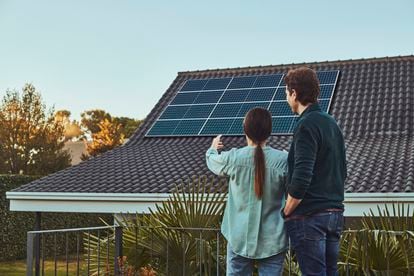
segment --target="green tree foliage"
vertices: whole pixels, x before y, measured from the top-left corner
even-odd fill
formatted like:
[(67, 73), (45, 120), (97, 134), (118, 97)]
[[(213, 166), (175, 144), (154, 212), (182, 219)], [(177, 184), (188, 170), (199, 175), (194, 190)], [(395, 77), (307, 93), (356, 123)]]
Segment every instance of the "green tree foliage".
[[(13, 261), (26, 258), (26, 245), (27, 231), (33, 230), (35, 217), (35, 214), (31, 212), (17, 212), (9, 210), (10, 203), (6, 196), (6, 192), (40, 178), (37, 176), (14, 175), (0, 175), (0, 220), (1, 224), (0, 231), (0, 261)], [(42, 214), (41, 229), (59, 229), (98, 226), (103, 224), (98, 218), (103, 218), (107, 221), (111, 221), (113, 215), (109, 214), (95, 214), (65, 213), (63, 216), (62, 213), (56, 213), (46, 212)], [(53, 260), (54, 252), (54, 234), (45, 234), (43, 237), (45, 258)], [(57, 252), (58, 256), (65, 256), (65, 239), (66, 235), (63, 233), (56, 236), (57, 240)], [(69, 245), (70, 254), (76, 254), (76, 234), (72, 233), (75, 235), (70, 236)], [(2, 270), (4, 263), (0, 263), (0, 275), (9, 275), (4, 273), (2, 274)], [(16, 272), (11, 275), (23, 275)], [(54, 275), (46, 273), (46, 275)]]
[(103, 110), (99, 109), (90, 110), (86, 111), (81, 114), (81, 125), (86, 135), (91, 136), (101, 131), (99, 124), (105, 120), (112, 122), (116, 126), (120, 125), (119, 131), (123, 134), (125, 138), (129, 138), (136, 130), (142, 123), (144, 121), (126, 117), (116, 117), (112, 116), (107, 112)]
[(99, 132), (100, 130), (99, 123), (100, 123), (106, 119), (111, 120), (112, 118), (110, 114), (103, 110), (97, 109), (93, 110), (89, 110), (82, 113), (81, 114), (81, 125), (83, 128), (85, 133), (89, 135), (91, 135)]
[(56, 120), (53, 108), (46, 110), (46, 106), (42, 101), (41, 95), (32, 84), (26, 84), (23, 88), (22, 93), (8, 90), (3, 98), (0, 108), (0, 139), (1, 143), (0, 152), (0, 165), (1, 173), (23, 174), (36, 175), (46, 175), (52, 173), (70, 166), (71, 159), (68, 151), (63, 150), (64, 144), (64, 127), (60, 121)]
[(114, 117), (114, 120), (121, 125), (121, 132), (124, 134), (125, 138), (130, 138), (141, 124), (143, 123), (143, 120), (138, 120), (126, 117)]

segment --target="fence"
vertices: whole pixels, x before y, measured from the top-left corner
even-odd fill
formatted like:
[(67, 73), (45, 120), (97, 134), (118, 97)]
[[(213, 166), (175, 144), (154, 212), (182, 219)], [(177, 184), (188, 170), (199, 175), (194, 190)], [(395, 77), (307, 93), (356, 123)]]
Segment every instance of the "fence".
[[(52, 274), (57, 275), (139, 275), (138, 266), (143, 256), (149, 258), (148, 263), (156, 264), (158, 268), (162, 268), (165, 274), (170, 275), (177, 273), (181, 275), (193, 275), (196, 268), (199, 275), (221, 275), (225, 268), (225, 245), (219, 229), (209, 228), (147, 227), (143, 226), (137, 227), (104, 226), (98, 227), (51, 230), (31, 231), (27, 233), (27, 275), (45, 275), (45, 260), (52, 260), (53, 264)], [(126, 249), (130, 258), (127, 262), (135, 264), (128, 268), (128, 264), (125, 259), (119, 258)], [(45, 248), (45, 244), (51, 245), (53, 248)], [(147, 254), (140, 254), (143, 250), (147, 250)], [(143, 232), (145, 232), (145, 238), (143, 238)], [(178, 257), (177, 252), (182, 253)], [(211, 250), (214, 245), (214, 252)]]
[[(31, 231), (27, 233), (27, 275), (44, 275), (51, 272), (55, 275), (129, 275), (156, 275), (150, 273), (155, 269), (158, 275), (225, 275), (226, 245), (219, 229), (211, 228), (148, 227), (144, 226), (113, 226), (53, 230)], [(414, 234), (408, 231), (352, 230), (348, 230), (343, 233), (341, 250), (342, 256), (339, 261), (340, 271), (342, 275), (370, 275), (377, 273), (384, 275), (391, 275), (393, 266), (400, 260), (400, 267), (406, 267), (402, 275), (410, 275), (413, 265), (413, 249)], [(289, 249), (285, 264), (284, 275), (299, 275), (299, 269)], [(45, 260), (51, 260), (53, 264), (52, 271), (45, 271)], [(378, 266), (382, 268), (376, 270), (372, 268), (374, 262), (379, 262)], [(374, 251), (383, 253), (379, 256), (370, 256)], [(404, 257), (397, 252), (409, 252)], [(118, 257), (127, 255), (129, 259)], [(151, 263), (152, 267), (146, 265)]]

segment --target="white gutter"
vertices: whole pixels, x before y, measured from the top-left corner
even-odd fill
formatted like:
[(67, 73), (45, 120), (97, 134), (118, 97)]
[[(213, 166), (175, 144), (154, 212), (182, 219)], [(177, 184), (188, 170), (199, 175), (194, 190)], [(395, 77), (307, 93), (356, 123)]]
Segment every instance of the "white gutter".
[(141, 194), (137, 193), (120, 194), (112, 193), (54, 193), (40, 192), (36, 193), (32, 192), (6, 192), (7, 199), (10, 199), (10, 211), (26, 211), (49, 212), (62, 212), (85, 213), (149, 213), (150, 208), (154, 210), (157, 203), (161, 203), (169, 198), (170, 194), (165, 193), (153, 194), (145, 193)]
[(25, 200), (29, 199), (44, 200), (65, 200), (101, 201), (153, 201), (166, 200), (171, 195), (168, 193), (85, 193), (73, 193), (51, 192), (6, 192), (7, 199)]
[[(171, 194), (167, 193), (78, 193), (16, 192), (7, 192), (6, 196), (10, 201), (10, 210), (15, 211), (60, 212), (99, 213), (149, 213), (149, 208), (154, 209), (156, 204), (167, 200)], [(361, 216), (366, 213), (371, 209), (376, 213), (378, 204), (382, 209), (387, 204), (394, 202), (400, 202), (414, 205), (414, 193), (347, 193), (345, 196), (345, 216)]]
[(350, 217), (356, 217), (363, 216), (365, 212), (365, 214), (369, 214), (371, 209), (375, 214), (378, 214), (378, 207), (383, 210), (387, 204), (390, 208), (390, 204), (394, 202), (398, 202), (414, 206), (414, 193), (347, 193), (344, 200), (345, 210), (344, 215)]
[(400, 201), (402, 200), (407, 201), (414, 201), (414, 193), (346, 193), (345, 196), (345, 203), (346, 201), (353, 202), (368, 202), (387, 201), (385, 202)]

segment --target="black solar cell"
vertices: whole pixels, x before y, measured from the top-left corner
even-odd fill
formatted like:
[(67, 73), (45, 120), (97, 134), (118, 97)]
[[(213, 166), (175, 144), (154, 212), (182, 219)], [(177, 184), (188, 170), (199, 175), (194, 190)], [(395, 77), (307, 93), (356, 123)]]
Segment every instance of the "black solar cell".
[(208, 119), (201, 133), (203, 135), (210, 135), (227, 134), (232, 125), (234, 121), (234, 119)]
[(200, 118), (208, 118), (215, 106), (214, 104), (210, 104), (206, 105), (192, 105), (187, 112), (184, 117), (185, 118), (191, 119), (191, 118), (195, 119), (195, 118), (199, 119)]
[(201, 93), (195, 92), (192, 92), (188, 93), (178, 93), (171, 103), (169, 104), (171, 105), (186, 104), (190, 104), (194, 103), (194, 102), (199, 95)]
[(178, 125), (175, 130), (174, 129), (173, 135), (198, 135), (198, 134), (202, 127), (205, 121), (206, 120), (182, 120)]
[(195, 99), (194, 104), (207, 103), (217, 103), (220, 98), (223, 94), (224, 90), (220, 90), (218, 91), (211, 91), (198, 93), (198, 97)]
[(273, 75), (270, 75), (258, 76), (253, 86), (254, 87), (277, 87), (283, 76), (283, 74), (277, 74)]
[(255, 82), (257, 77), (258, 76), (248, 76), (244, 77), (234, 77), (231, 82), (228, 88), (228, 89), (247, 88), (251, 88)]
[(225, 103), (227, 104), (218, 104), (215, 109), (213, 113), (211, 115), (212, 118), (234, 117), (238, 117), (237, 116), (241, 107), (241, 104), (237, 103), (233, 104), (229, 104)]
[(202, 90), (205, 85), (206, 84), (208, 80), (204, 79), (200, 79), (202, 80), (188, 80), (181, 89), (180, 91), (195, 91)]
[(172, 134), (179, 123), (181, 121), (177, 120), (157, 120), (150, 130), (147, 135), (150, 136), (163, 136), (170, 135)]
[(276, 88), (261, 88), (257, 89), (251, 89), (245, 100), (247, 102), (267, 101), (271, 101), (275, 93)]
[(220, 98), (220, 103), (237, 102), (244, 102), (248, 95), (250, 90), (248, 89), (244, 89), (242, 90), (229, 90), (225, 91), (221, 99)]
[(223, 89), (227, 88), (228, 85), (231, 80), (231, 78), (221, 78), (217, 79), (212, 79), (208, 80), (207, 84), (203, 87), (203, 90), (214, 90)]

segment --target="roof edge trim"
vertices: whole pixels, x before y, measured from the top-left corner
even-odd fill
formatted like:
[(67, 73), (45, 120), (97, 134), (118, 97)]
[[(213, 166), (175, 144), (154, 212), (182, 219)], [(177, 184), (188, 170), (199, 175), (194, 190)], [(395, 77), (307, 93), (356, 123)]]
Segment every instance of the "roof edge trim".
[(353, 58), (347, 59), (332, 60), (320, 61), (311, 61), (294, 63), (278, 64), (273, 64), (254, 66), (246, 66), (223, 68), (219, 68), (196, 70), (186, 70), (178, 72), (178, 76), (187, 75), (197, 74), (210, 73), (219, 71), (222, 72), (226, 71), (245, 70), (253, 70), (266, 69), (275, 67), (286, 68), (301, 66), (307, 66), (324, 65), (338, 63), (358, 63), (375, 61), (376, 62), (409, 58), (413, 58), (414, 54), (406, 54), (408, 55), (385, 56), (379, 57), (357, 58), (351, 59)]
[(148, 201), (150, 202), (164, 200), (168, 199), (171, 195), (170, 193), (82, 193), (44, 192), (6, 192), (6, 198), (12, 200), (57, 200), (64, 201), (68, 200), (83, 201)]
[[(65, 200), (88, 201), (158, 201), (167, 199), (173, 194), (169, 193), (75, 193), (53, 192), (6, 192), (6, 198), (16, 200), (60, 200), (65, 201)], [(345, 202), (361, 202), (366, 201), (370, 202), (399, 201), (414, 201), (414, 193), (345, 193)]]

